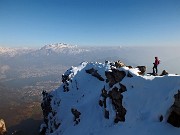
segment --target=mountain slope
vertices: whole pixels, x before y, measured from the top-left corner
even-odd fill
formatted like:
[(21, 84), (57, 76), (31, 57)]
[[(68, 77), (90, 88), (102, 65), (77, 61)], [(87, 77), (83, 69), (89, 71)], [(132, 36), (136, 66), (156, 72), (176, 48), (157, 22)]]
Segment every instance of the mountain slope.
[[(178, 122), (175, 124), (176, 128), (168, 123), (172, 123), (172, 112), (179, 113), (179, 108), (176, 106), (180, 104), (178, 99), (175, 103), (174, 95), (177, 94), (180, 87), (180, 76), (170, 74), (165, 76), (154, 76), (138, 75), (143, 74), (141, 68), (135, 68), (127, 67), (121, 63), (111, 63), (106, 61), (104, 64), (100, 63), (92, 63), (84, 62), (77, 67), (72, 67), (68, 70), (65, 73), (62, 77), (63, 84), (57, 89), (48, 94), (44, 90), (43, 95), (43, 100), (42, 107), (44, 118), (44, 123), (41, 127), (41, 133), (48, 135), (82, 135), (86, 134), (93, 135), (100, 135), (98, 134), (108, 135), (112, 134), (117, 135), (121, 134), (126, 135), (131, 135), (135, 133), (139, 135), (157, 135), (161, 134), (166, 135), (176, 135), (180, 133)], [(179, 120), (179, 114), (176, 119)]]

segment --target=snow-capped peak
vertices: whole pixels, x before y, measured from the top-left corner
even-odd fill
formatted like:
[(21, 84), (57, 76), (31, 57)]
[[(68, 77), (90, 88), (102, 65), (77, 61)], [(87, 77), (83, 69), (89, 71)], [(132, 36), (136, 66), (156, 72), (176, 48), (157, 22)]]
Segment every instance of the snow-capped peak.
[(46, 45), (39, 49), (39, 51), (43, 51), (44, 52), (48, 54), (46, 55), (48, 55), (54, 52), (57, 54), (61, 53), (62, 54), (71, 54), (73, 55), (78, 54), (83, 52), (87, 52), (88, 51), (87, 49), (83, 49), (79, 47), (76, 45), (71, 45), (63, 43), (55, 43), (57, 44), (52, 44)]
[(54, 50), (61, 49), (66, 49), (77, 48), (77, 46), (75, 45), (71, 45), (63, 43), (58, 43), (54, 44), (49, 44), (42, 47), (41, 50), (46, 49), (50, 49)]

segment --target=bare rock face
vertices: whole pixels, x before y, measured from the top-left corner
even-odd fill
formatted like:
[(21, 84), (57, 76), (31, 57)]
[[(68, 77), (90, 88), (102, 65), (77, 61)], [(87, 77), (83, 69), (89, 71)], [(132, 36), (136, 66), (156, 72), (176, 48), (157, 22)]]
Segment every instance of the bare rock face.
[(86, 73), (90, 74), (95, 77), (101, 81), (105, 81), (104, 80), (101, 76), (97, 71), (97, 70), (94, 69), (94, 68), (90, 68), (92, 69), (86, 70)]
[(118, 123), (120, 121), (125, 121), (125, 118), (126, 110), (123, 106), (122, 103), (123, 95), (121, 94), (121, 90), (119, 90), (119, 89), (115, 87), (116, 88), (114, 88), (110, 91), (109, 92), (109, 96), (112, 101), (112, 103), (115, 109), (116, 115), (115, 119), (114, 120), (115, 123)]
[(122, 80), (126, 75), (127, 74), (123, 71), (120, 71), (116, 69), (112, 69), (112, 72), (106, 71), (105, 74), (107, 78), (107, 82), (109, 82), (109, 86), (111, 87), (115, 84), (122, 81)]
[(76, 109), (72, 108), (71, 111), (74, 116), (74, 121), (76, 126), (80, 121), (80, 117), (81, 113)]
[(0, 119), (0, 135), (5, 135), (7, 132), (4, 120), (2, 119)]
[(168, 118), (167, 122), (176, 127), (180, 127), (180, 92), (178, 89), (178, 93), (174, 95), (175, 100), (174, 103), (171, 108), (171, 112)]
[(110, 92), (107, 92), (107, 89), (106, 91), (104, 87), (102, 90), (102, 94), (101, 92), (102, 100), (99, 100), (99, 104), (102, 108), (103, 106), (104, 112), (104, 117), (107, 119), (109, 119), (109, 113), (111, 113), (107, 110), (106, 106), (107, 108), (106, 101), (108, 97), (112, 102), (112, 105), (114, 109), (116, 115), (114, 119), (114, 123), (118, 123), (120, 121), (125, 121), (126, 110), (123, 106), (122, 104), (123, 96), (121, 93), (125, 91), (126, 91), (126, 87), (124, 85), (120, 84), (121, 88), (119, 89), (116, 87), (113, 88), (108, 91)]
[[(51, 103), (52, 99), (52, 95), (49, 94), (45, 91), (42, 92), (43, 96), (43, 101), (41, 105), (42, 111), (43, 111), (44, 121), (45, 124), (41, 128), (40, 134), (43, 135), (45, 135), (46, 131), (46, 129), (49, 125), (50, 124), (51, 126), (52, 124), (55, 129), (51, 129), (50, 130), (51, 133), (53, 133), (53, 130), (55, 130), (59, 127), (61, 123), (56, 123), (56, 122), (53, 118), (57, 113), (52, 110)], [(57, 103), (60, 104), (60, 103), (61, 102)]]
[(140, 70), (139, 75), (144, 75), (146, 71), (146, 66), (138, 66), (136, 67)]

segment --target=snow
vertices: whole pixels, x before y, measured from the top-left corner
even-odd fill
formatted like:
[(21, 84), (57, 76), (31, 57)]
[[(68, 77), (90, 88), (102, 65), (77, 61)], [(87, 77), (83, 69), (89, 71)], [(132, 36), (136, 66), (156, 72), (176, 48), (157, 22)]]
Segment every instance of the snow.
[(12, 48), (4, 47), (0, 47), (0, 55), (3, 55), (13, 57), (17, 55), (26, 54), (31, 52), (35, 50), (34, 49), (23, 47), (25, 48)]
[(90, 50), (80, 48), (76, 45), (71, 45), (63, 43), (55, 43), (57, 44), (52, 44), (46, 45), (40, 48), (38, 51), (45, 51), (49, 54), (48, 55), (53, 52), (58, 53), (68, 54), (75, 55), (80, 53), (89, 51)]
[[(102, 135), (131, 135), (135, 134), (140, 135), (177, 135), (180, 133), (180, 129), (173, 126), (166, 122), (169, 114), (169, 110), (171, 106), (174, 102), (174, 96), (180, 88), (180, 76), (171, 74), (164, 76), (142, 76), (138, 74), (139, 70), (135, 68), (131, 69), (127, 67), (122, 67), (117, 70), (123, 71), (131, 73), (134, 77), (125, 77), (121, 82), (121, 84), (126, 85), (127, 91), (122, 93), (123, 95), (123, 106), (126, 108), (127, 112), (125, 116), (125, 122), (114, 123), (115, 112), (113, 107), (109, 98), (107, 100), (107, 110), (109, 110), (109, 119), (104, 119), (104, 109), (100, 107), (98, 103), (101, 98), (101, 90), (105, 87), (106, 89), (110, 88), (106, 81), (101, 81), (91, 75), (86, 73), (85, 70), (93, 68), (101, 75), (101, 77), (105, 78), (105, 71), (111, 71), (109, 63), (101, 64), (103, 63), (92, 63), (84, 62), (77, 67), (72, 67), (64, 74), (70, 76), (69, 87), (69, 92), (63, 92), (63, 85), (58, 88), (50, 93), (53, 95), (52, 106), (53, 110), (57, 112), (57, 115), (53, 118), (57, 123), (60, 122), (61, 124), (58, 129), (51, 133), (50, 132), (50, 128), (54, 128), (52, 125), (48, 127), (49, 129), (47, 132), (48, 135)], [(80, 123), (76, 125), (73, 121), (73, 116), (71, 112), (71, 108), (75, 108), (81, 112), (80, 119)], [(164, 119), (161, 123), (159, 119), (162, 114)], [(56, 104), (60, 100), (60, 107)], [(118, 84), (115, 85), (119, 86)]]

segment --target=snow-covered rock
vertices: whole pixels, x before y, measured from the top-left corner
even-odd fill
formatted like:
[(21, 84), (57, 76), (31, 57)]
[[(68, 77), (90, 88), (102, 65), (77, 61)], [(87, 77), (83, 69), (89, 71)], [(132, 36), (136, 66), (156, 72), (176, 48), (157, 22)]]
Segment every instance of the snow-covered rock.
[[(177, 94), (180, 87), (180, 76), (171, 74), (160, 76), (153, 76), (139, 75), (140, 71), (139, 68), (133, 68), (129, 66), (117, 66), (117, 64), (106, 61), (105, 63), (92, 63), (84, 62), (76, 67), (72, 67), (63, 74), (62, 79), (63, 84), (57, 89), (49, 93), (43, 92), (43, 97), (42, 108), (44, 116), (44, 122), (41, 127), (41, 133), (48, 135), (101, 135), (101, 134), (106, 135), (131, 135), (135, 134), (142, 135), (157, 135), (161, 134), (166, 135), (177, 135), (180, 133), (180, 129), (173, 126), (169, 119), (174, 119), (174, 114), (172, 117), (172, 112), (176, 112), (179, 117), (179, 108), (177, 109), (177, 104), (179, 107), (179, 98), (175, 101), (174, 94), (177, 99)], [(178, 116), (175, 122), (180, 121)], [(173, 111), (175, 107), (176, 111)]]

